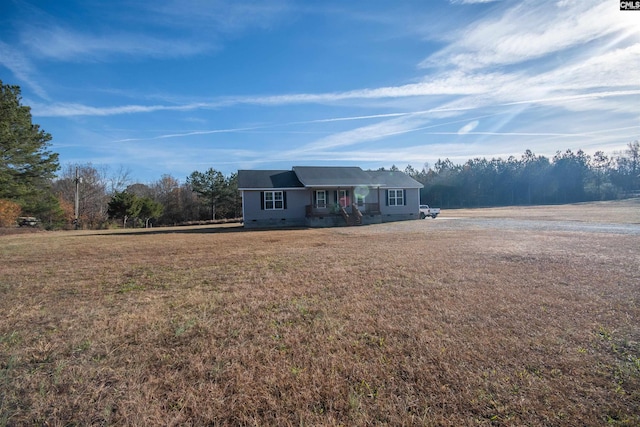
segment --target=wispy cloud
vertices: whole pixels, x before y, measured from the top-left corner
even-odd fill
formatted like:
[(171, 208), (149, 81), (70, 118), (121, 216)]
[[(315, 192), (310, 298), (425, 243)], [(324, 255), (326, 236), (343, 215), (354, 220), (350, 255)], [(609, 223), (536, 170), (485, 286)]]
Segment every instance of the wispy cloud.
[(143, 13), (145, 22), (151, 21), (161, 26), (168, 28), (180, 27), (193, 32), (212, 31), (219, 33), (235, 35), (253, 28), (267, 29), (279, 22), (291, 12), (291, 6), (287, 0), (273, 0), (268, 2), (258, 1), (240, 1), (228, 0), (203, 2), (199, 1), (169, 0), (159, 3), (150, 3), (144, 2), (140, 3)]
[(62, 61), (90, 61), (101, 60), (114, 55), (125, 55), (133, 57), (145, 57), (166, 58), (190, 56), (214, 50), (215, 46), (211, 43), (178, 37), (174, 38), (156, 37), (140, 34), (122, 32), (98, 34), (94, 33), (84, 33), (56, 26), (42, 28), (30, 28), (23, 33), (22, 44), (37, 57)]
[(326, 104), (352, 100), (381, 99), (439, 95), (466, 95), (483, 93), (488, 83), (505, 80), (496, 75), (471, 76), (467, 78), (461, 75), (451, 75), (443, 78), (420, 83), (399, 86), (357, 90), (344, 92), (322, 93), (317, 94), (309, 93), (266, 96), (232, 97), (221, 98), (208, 102), (197, 102), (178, 105), (154, 105), (150, 106), (136, 105), (131, 105), (111, 107), (96, 107), (73, 103), (63, 103), (48, 105), (39, 104), (34, 107), (40, 116), (83, 116), (90, 115), (103, 116), (133, 113), (145, 113), (166, 110), (186, 110), (218, 108), (242, 104), (263, 105), (271, 106), (314, 103), (321, 104)]
[[(458, 39), (422, 63), (437, 63), (450, 65), (445, 71), (428, 73), (420, 82), (403, 85), (360, 89), (341, 92), (280, 94), (269, 96), (228, 97), (190, 103), (163, 105), (131, 105), (100, 107), (66, 103), (34, 106), (34, 114), (45, 116), (102, 116), (163, 111), (181, 111), (228, 108), (243, 104), (273, 106), (314, 103), (319, 104), (348, 103), (354, 101), (401, 99), (411, 97), (443, 97), (449, 100), (436, 106), (431, 99), (429, 112), (461, 111), (498, 105), (566, 102), (566, 108), (594, 106), (598, 100), (633, 94), (634, 83), (629, 81), (626, 64), (640, 63), (640, 41), (634, 44), (629, 42), (629, 24), (620, 24), (620, 18), (611, 14), (613, 8), (600, 2), (586, 0), (585, 2), (557, 5), (558, 14), (549, 14), (549, 7), (556, 7), (548, 1), (541, 6), (536, 2), (527, 1), (507, 8), (498, 18), (479, 19), (473, 26), (457, 35)], [(41, 54), (62, 57), (71, 57), (112, 52), (131, 53), (144, 50), (149, 54), (169, 50), (161, 43), (156, 46), (153, 40), (141, 41), (137, 44), (117, 43), (111, 44), (102, 39), (89, 37), (88, 41), (80, 42), (81, 35), (54, 29), (50, 38), (52, 49)], [(579, 55), (569, 51), (571, 47), (622, 33), (627, 33), (624, 46), (604, 52), (598, 43)], [(496, 71), (495, 65), (527, 63), (531, 59), (556, 53), (565, 49), (567, 61), (555, 63), (552, 57), (548, 65), (539, 65), (540, 70), (527, 67)], [(368, 116), (380, 118), (393, 118), (395, 113), (384, 113)], [(588, 99), (593, 103), (579, 105), (574, 101)], [(354, 120), (355, 118), (328, 119), (329, 120)], [(361, 135), (360, 131), (354, 130), (353, 135)], [(632, 92), (623, 90), (629, 86)], [(195, 46), (193, 52), (202, 48)]]
[(479, 135), (502, 136), (512, 137), (515, 136), (552, 136), (575, 137), (583, 137), (587, 135), (586, 133), (575, 134), (571, 133), (560, 133), (538, 132), (480, 132), (464, 131), (464, 128), (457, 132), (431, 132), (423, 133), (421, 134), (436, 135)]
[(630, 77), (630, 64), (640, 64), (640, 40), (636, 44), (603, 52), (591, 52), (592, 56), (574, 61), (546, 72), (530, 77), (529, 82), (536, 86), (543, 87), (550, 91), (566, 91), (573, 90), (577, 91), (592, 90), (598, 88), (614, 88), (637, 87), (637, 81)]
[[(119, 8), (117, 4), (102, 8), (98, 6), (91, 9), (94, 13), (101, 13), (104, 24), (93, 28), (79, 29), (68, 27), (38, 10), (33, 10), (29, 17), (40, 16), (38, 22), (25, 21), (20, 32), (20, 44), (38, 57), (62, 61), (84, 61), (101, 60), (107, 57), (117, 55), (145, 58), (167, 58), (186, 57), (221, 50), (225, 39), (233, 38), (249, 29), (266, 29), (286, 15), (290, 9), (286, 2), (277, 0), (268, 3), (258, 2), (215, 1), (210, 2), (169, 0), (155, 3), (140, 2), (136, 3), (125, 2), (130, 14), (113, 13), (112, 8)], [(137, 32), (130, 30), (113, 30), (124, 27), (139, 28)]]
[(457, 134), (461, 135), (468, 134), (473, 130), (479, 125), (479, 121), (475, 120), (467, 124), (458, 130)]
[[(434, 39), (444, 47), (416, 65), (414, 79), (395, 84), (301, 93), (258, 92), (254, 95), (202, 97), (180, 100), (153, 98), (140, 87), (141, 96), (127, 95), (130, 101), (105, 105), (105, 101), (87, 102), (30, 102), (35, 117), (100, 117), (124, 115), (140, 116), (160, 112), (180, 112), (180, 120), (202, 120), (202, 130), (181, 130), (177, 124), (174, 130), (145, 130), (146, 139), (119, 134), (117, 142), (134, 142), (140, 153), (151, 146), (183, 139), (190, 142), (209, 135), (251, 132), (294, 132), (304, 128), (310, 136), (287, 149), (208, 151), (212, 155), (236, 156), (245, 162), (350, 158), (357, 162), (366, 159), (425, 159), (424, 151), (453, 158), (472, 154), (488, 139), (500, 140), (494, 152), (513, 150), (506, 140), (514, 138), (523, 145), (542, 140), (550, 147), (559, 140), (590, 142), (615, 134), (623, 136), (637, 134), (637, 129), (619, 130), (615, 114), (633, 115), (640, 87), (634, 73), (640, 61), (640, 28), (634, 13), (620, 13), (610, 0), (548, 1), (525, 0), (484, 6), (448, 8), (459, 10), (491, 10), (491, 14), (465, 15), (474, 22)], [(140, 2), (135, 8), (146, 9), (153, 26), (167, 31), (124, 30), (110, 34), (99, 28), (82, 30), (58, 24), (22, 31), (21, 46), (32, 58), (0, 42), (0, 62), (44, 98), (47, 94), (38, 83), (35, 65), (38, 60), (75, 62), (91, 60), (107, 62), (116, 58), (171, 58), (209, 53), (224, 46), (224, 39), (254, 28), (267, 28), (288, 13), (286, 4), (191, 2), (171, 0), (152, 7)], [(309, 115), (288, 119), (266, 119), (260, 123), (239, 121), (232, 124), (210, 119), (212, 112), (233, 113), (235, 107), (249, 106), (252, 111), (276, 111), (279, 107), (309, 104), (332, 106), (331, 113), (314, 107)], [(575, 114), (573, 128), (555, 118), (563, 113)], [(492, 3), (488, 0), (450, 0), (454, 4)], [(530, 110), (537, 110), (537, 124), (524, 119)], [(596, 116), (613, 120), (588, 121)], [(190, 38), (198, 32), (206, 35), (198, 39)], [(483, 120), (496, 114), (498, 118)]]
[(455, 4), (479, 4), (497, 2), (503, 0), (450, 0), (450, 3)]
[(194, 110), (200, 108), (208, 108), (206, 103), (196, 103), (180, 105), (129, 105), (110, 107), (97, 107), (74, 103), (64, 103), (44, 104), (35, 102), (31, 104), (34, 115), (44, 117), (64, 117), (87, 116), (107, 116), (127, 114), (150, 113), (161, 111), (185, 111)]
[(49, 99), (49, 98), (46, 92), (34, 77), (35, 71), (30, 62), (22, 53), (0, 40), (0, 64), (10, 70), (18, 80), (29, 86), (32, 91), (43, 99)]
[[(263, 97), (254, 97), (227, 99), (211, 102), (198, 102), (176, 105), (129, 105), (110, 107), (97, 107), (74, 103), (41, 104), (43, 103), (32, 103), (33, 115), (44, 117), (104, 116), (127, 114), (150, 113), (160, 111), (186, 111), (202, 109), (212, 109), (242, 104), (260, 104), (281, 105), (332, 102), (340, 100), (350, 100), (365, 99), (369, 97), (369, 91), (362, 92), (355, 91), (341, 94), (306, 94)], [(441, 112), (450, 112), (471, 110), (483, 107), (525, 104), (570, 102), (588, 99), (600, 99), (613, 97), (628, 96), (640, 94), (640, 89), (596, 92), (564, 95), (525, 99), (519, 99), (515, 96), (511, 96), (504, 99), (492, 96), (491, 90), (498, 90), (499, 84), (476, 89), (484, 96), (484, 101), (478, 102), (472, 100), (475, 98), (468, 98), (429, 109), (404, 113), (387, 113), (363, 116), (358, 116), (312, 120), (303, 123), (316, 123), (336, 121), (349, 121), (374, 118), (383, 118), (422, 114), (431, 114)], [(429, 94), (422, 91), (400, 91), (394, 96), (381, 94), (380, 98), (410, 97), (425, 96)]]
[[(124, 58), (133, 61), (150, 58), (184, 58), (221, 51), (226, 40), (252, 28), (267, 29), (290, 11), (286, 1), (275, 0), (266, 4), (262, 2), (238, 2), (226, 0), (211, 2), (169, 0), (159, 3), (125, 2), (130, 13), (118, 13), (122, 6), (115, 2), (103, 5), (97, 4), (85, 9), (85, 13), (99, 14), (100, 25), (84, 28), (72, 27), (36, 6), (24, 3), (16, 6), (21, 12), (11, 21), (17, 35), (10, 48), (6, 43), (0, 42), (0, 63), (12, 72), (17, 80), (30, 87), (36, 95), (44, 99), (49, 99), (39, 80), (43, 74), (41, 61), (75, 62), (110, 61), (114, 58)], [(74, 108), (56, 108), (50, 109), (63, 116), (65, 111), (73, 115)], [(86, 116), (91, 108), (79, 108), (74, 111)], [(139, 30), (123, 29), (118, 28), (136, 28)], [(89, 19), (98, 17), (89, 15)]]
[(180, 138), (192, 136), (213, 135), (213, 134), (228, 133), (244, 132), (264, 128), (262, 127), (246, 127), (244, 128), (235, 128), (223, 129), (207, 130), (186, 132), (182, 133), (178, 133), (164, 134), (153, 137), (145, 138), (129, 138), (113, 141), (116, 142), (126, 142), (143, 141), (165, 139), (176, 138)]
[(610, 3), (597, 0), (588, 0), (563, 5), (547, 1), (529, 1), (520, 2), (513, 6), (506, 8), (504, 13), (496, 18), (481, 19), (470, 27), (460, 29), (450, 36), (455, 41), (440, 51), (430, 56), (420, 64), (424, 67), (440, 67), (444, 65), (455, 66), (461, 69), (476, 69), (492, 66), (514, 64), (542, 57), (548, 54), (565, 50), (573, 46), (582, 45), (622, 31), (629, 32), (629, 26), (625, 19), (620, 17), (618, 11)]
[[(386, 120), (370, 125), (360, 127), (342, 132), (338, 132), (305, 145), (282, 153), (283, 157), (294, 159), (298, 157), (309, 155), (314, 152), (322, 152), (342, 147), (354, 146), (360, 144), (394, 136), (421, 131), (434, 127), (446, 125), (457, 122), (438, 123), (426, 126), (435, 116), (429, 116), (427, 110), (415, 115), (404, 116)], [(629, 91), (607, 92), (551, 97), (547, 98), (524, 100), (498, 104), (484, 104), (484, 108), (501, 108), (504, 114), (514, 118), (510, 114), (510, 108), (528, 104), (554, 105), (562, 107), (568, 103), (600, 98), (615, 97), (626, 95), (640, 95), (640, 89)], [(585, 133), (549, 132), (471, 132), (478, 124), (478, 120), (473, 120), (456, 132), (435, 132), (427, 133), (421, 132), (421, 135), (473, 135), (496, 136), (501, 135), (539, 137), (564, 137), (575, 138), (588, 135)], [(443, 110), (454, 111), (467, 111), (465, 107), (456, 108), (447, 107), (440, 109), (434, 108), (431, 113)], [(505, 121), (503, 126), (509, 122)]]

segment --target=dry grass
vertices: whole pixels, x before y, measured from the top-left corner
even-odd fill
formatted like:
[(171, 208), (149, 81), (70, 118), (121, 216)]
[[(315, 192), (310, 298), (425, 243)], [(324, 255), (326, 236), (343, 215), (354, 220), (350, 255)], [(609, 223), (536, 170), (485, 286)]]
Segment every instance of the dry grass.
[(69, 232), (16, 235), (0, 237), (0, 422), (7, 425), (285, 425), (640, 425), (640, 246), (638, 236), (582, 233), (437, 228), (427, 220), (344, 229), (259, 231), (236, 232), (237, 226), (111, 233)]
[(478, 209), (465, 209), (443, 210), (442, 217), (476, 217), (480, 211), (483, 218), (506, 218), (529, 219), (560, 220), (616, 223), (623, 224), (640, 224), (640, 198), (635, 198), (612, 202), (610, 201), (548, 206), (537, 206), (505, 207)]

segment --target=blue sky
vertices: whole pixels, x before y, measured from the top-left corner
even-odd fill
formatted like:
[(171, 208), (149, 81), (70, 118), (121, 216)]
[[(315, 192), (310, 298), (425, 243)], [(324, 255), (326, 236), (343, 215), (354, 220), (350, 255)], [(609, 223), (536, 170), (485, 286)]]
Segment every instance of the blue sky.
[(417, 168), (447, 158), (458, 164), (475, 157), (520, 157), (526, 149), (548, 157), (567, 149), (615, 154), (640, 137), (640, 12), (619, 10), (619, 0), (492, 1), (488, 0), (358, 1), (259, 1), (119, 0), (37, 1), (4, 0), (0, 5), (0, 80), (22, 87), (23, 103), (32, 107), (33, 120), (54, 136), (51, 149), (60, 154), (60, 164), (90, 163), (114, 170), (128, 168), (134, 181), (151, 182), (168, 173), (183, 182), (192, 171), (213, 168), (227, 175), (240, 169), (288, 169), (296, 165), (345, 165), (372, 168), (412, 165)]

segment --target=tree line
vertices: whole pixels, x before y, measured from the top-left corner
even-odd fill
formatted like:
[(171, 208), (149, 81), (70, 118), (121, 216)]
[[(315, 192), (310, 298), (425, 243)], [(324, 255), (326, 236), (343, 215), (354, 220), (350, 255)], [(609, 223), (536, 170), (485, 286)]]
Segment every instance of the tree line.
[(519, 159), (512, 156), (505, 160), (500, 158), (474, 158), (461, 165), (453, 164), (449, 159), (439, 160), (430, 168), (427, 164), (421, 171), (409, 166), (403, 171), (423, 184), (420, 197), (423, 202), (447, 208), (493, 206), (571, 203), (589, 201), (607, 200), (640, 195), (640, 144), (637, 140), (627, 144), (625, 151), (609, 156), (600, 150), (590, 157), (581, 150), (558, 152), (551, 158), (535, 154), (529, 149)]
[(193, 171), (183, 184), (170, 175), (164, 175), (157, 181), (150, 184), (131, 183), (129, 171), (121, 169), (113, 173), (103, 167), (96, 167), (91, 164), (68, 165), (57, 175), (60, 170), (58, 155), (49, 150), (52, 136), (32, 122), (30, 107), (22, 105), (20, 86), (6, 85), (0, 80), (0, 227), (15, 226), (20, 215), (37, 217), (45, 228), (68, 228), (72, 226), (86, 228), (104, 228), (116, 223), (125, 226), (173, 225), (199, 221), (237, 218), (241, 216), (241, 200), (237, 190), (237, 174), (226, 176), (212, 168), (204, 172)]
[[(171, 175), (164, 175), (158, 180), (148, 184), (132, 183), (129, 170), (120, 169), (112, 172), (109, 168), (88, 164), (68, 164), (60, 171), (59, 176), (44, 183), (41, 194), (46, 194), (35, 211), (30, 209), (31, 205), (21, 205), (21, 199), (4, 196), (0, 203), (0, 218), (13, 218), (0, 226), (11, 226), (19, 216), (35, 216), (40, 219), (43, 227), (51, 229), (68, 228), (98, 229), (116, 226), (123, 227), (141, 227), (175, 225), (234, 220), (242, 216), (241, 200), (237, 187), (237, 173), (226, 177), (221, 172), (211, 169), (204, 172), (193, 171), (183, 183)], [(3, 206), (14, 206), (13, 211), (3, 210)], [(76, 222), (76, 190), (78, 206), (78, 217)], [(76, 186), (76, 173), (79, 178)]]
[[(437, 161), (432, 167), (425, 165), (420, 171), (409, 165), (403, 171), (424, 185), (420, 195), (423, 202), (447, 208), (570, 203), (601, 200), (609, 200), (640, 195), (640, 143), (636, 141), (628, 143), (626, 150), (611, 157), (599, 151), (592, 157), (580, 150), (559, 152), (552, 158), (536, 155), (528, 149), (520, 158), (471, 159), (460, 166), (447, 159)], [(110, 175), (108, 170), (88, 165), (68, 165), (57, 179), (52, 180), (50, 190), (53, 198), (58, 200), (67, 224), (73, 215), (73, 203), (75, 195), (75, 167), (80, 172), (79, 203), (80, 223), (83, 228), (99, 228), (107, 226), (117, 218), (122, 226), (172, 225), (198, 223), (206, 221), (239, 219), (242, 214), (242, 203), (237, 187), (237, 173), (226, 176), (212, 168), (204, 172), (193, 171), (182, 184), (172, 175), (164, 175), (158, 180), (149, 184), (130, 183), (129, 172), (120, 170)]]
[(79, 225), (83, 228), (103, 228), (115, 224), (125, 227), (143, 227), (163, 225), (175, 225), (234, 219), (239, 218), (242, 212), (241, 201), (237, 188), (237, 173), (226, 177), (220, 172), (212, 168), (204, 172), (196, 171), (192, 172), (183, 183), (171, 175), (164, 175), (158, 180), (148, 184), (131, 183), (129, 171), (120, 170), (111, 176), (107, 168), (98, 168), (90, 164), (83, 165), (68, 165), (62, 172), (59, 178), (52, 182), (51, 190), (58, 198), (68, 221), (74, 214), (76, 191), (76, 167), (80, 178), (78, 185)]
[[(58, 155), (49, 150), (52, 137), (32, 122), (30, 108), (21, 104), (20, 87), (3, 84), (0, 80), (0, 227), (13, 226), (20, 215), (37, 217), (46, 228), (62, 228), (79, 227), (91, 229), (113, 226), (134, 227), (187, 224), (208, 221), (239, 219), (242, 214), (241, 198), (237, 188), (237, 173), (226, 176), (212, 168), (191, 173), (183, 183), (171, 175), (164, 175), (158, 180), (149, 184), (131, 183), (130, 171), (120, 169), (114, 172), (91, 164), (67, 165), (60, 171)], [(640, 195), (640, 142), (629, 142), (624, 151), (610, 157), (599, 151), (593, 156), (586, 155), (582, 150), (558, 152), (553, 158), (539, 156), (528, 150), (519, 158), (497, 159), (474, 158), (461, 165), (456, 165), (448, 159), (438, 161), (431, 167), (426, 164), (420, 171), (408, 165), (404, 171), (425, 186), (421, 192), (421, 202), (448, 208), (511, 205), (568, 203), (597, 200), (605, 200)]]

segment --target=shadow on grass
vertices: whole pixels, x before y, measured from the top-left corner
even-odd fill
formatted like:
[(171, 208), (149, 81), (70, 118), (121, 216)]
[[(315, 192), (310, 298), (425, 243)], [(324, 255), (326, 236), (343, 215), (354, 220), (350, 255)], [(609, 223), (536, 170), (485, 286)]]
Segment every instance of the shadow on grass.
[(78, 237), (97, 235), (112, 236), (119, 236), (136, 235), (134, 236), (147, 235), (178, 234), (215, 234), (230, 233), (259, 232), (297, 230), (304, 230), (308, 227), (292, 227), (270, 228), (253, 228), (245, 229), (241, 222), (233, 225), (226, 224), (222, 225), (218, 224), (199, 226), (186, 226), (164, 227), (141, 229), (129, 229), (107, 230), (98, 231), (86, 234), (78, 235)]

